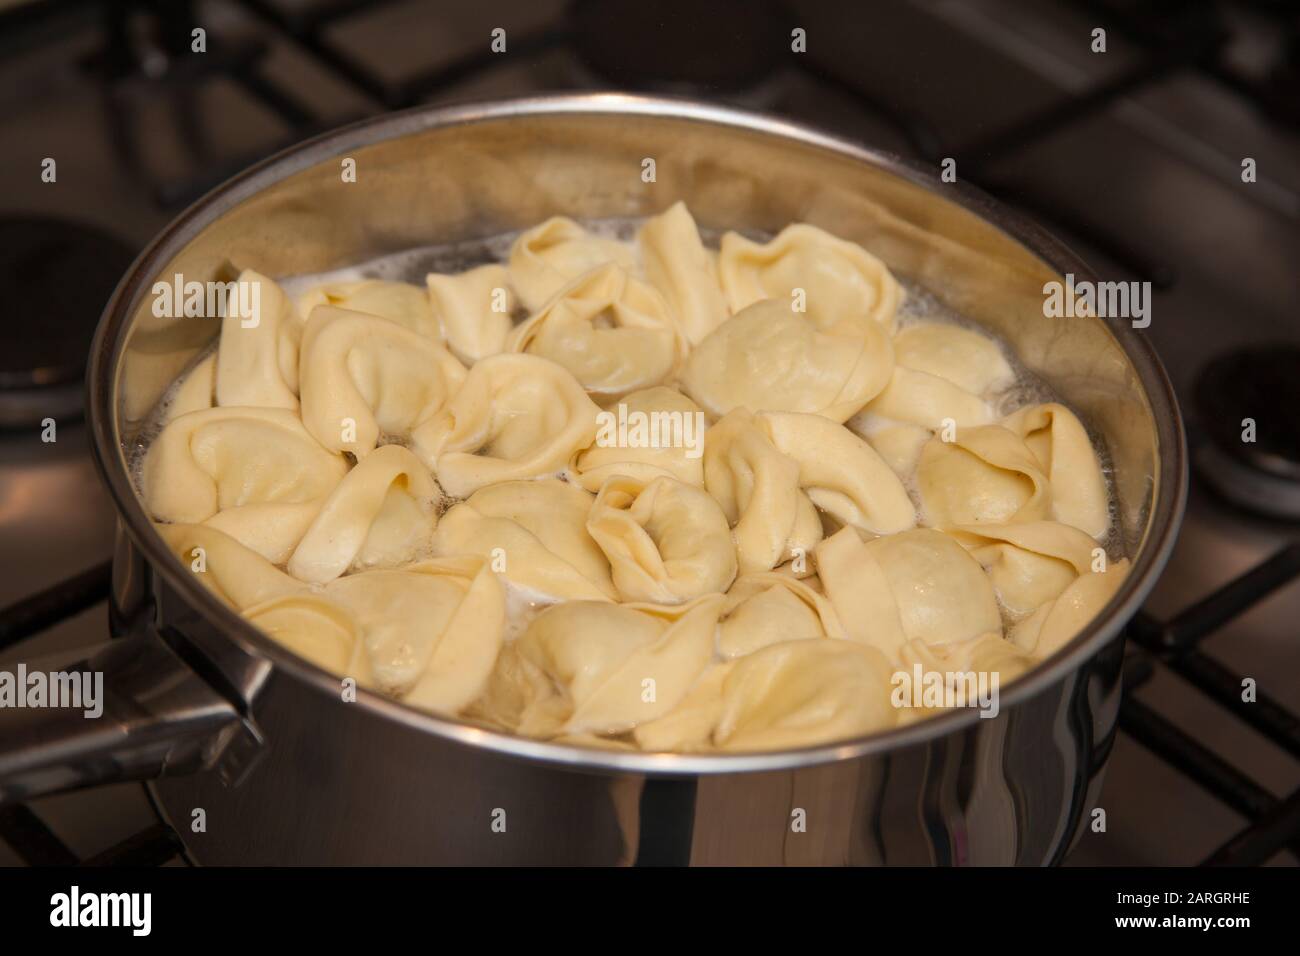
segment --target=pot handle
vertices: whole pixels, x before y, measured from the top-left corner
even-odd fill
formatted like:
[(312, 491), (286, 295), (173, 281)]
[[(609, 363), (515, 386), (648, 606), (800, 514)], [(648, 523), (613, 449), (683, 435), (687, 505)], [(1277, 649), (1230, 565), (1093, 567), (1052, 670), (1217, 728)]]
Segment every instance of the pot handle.
[[(146, 632), (107, 641), (90, 648), (25, 663), (0, 665), (0, 682), (9, 680), (13, 696), (0, 684), (0, 805), (71, 789), (217, 768), (232, 786), (248, 771), (263, 741), (254, 724), (191, 669), (156, 633)], [(76, 707), (29, 706), (40, 701), (31, 688), (43, 681), (47, 687), (43, 704), (76, 702)]]

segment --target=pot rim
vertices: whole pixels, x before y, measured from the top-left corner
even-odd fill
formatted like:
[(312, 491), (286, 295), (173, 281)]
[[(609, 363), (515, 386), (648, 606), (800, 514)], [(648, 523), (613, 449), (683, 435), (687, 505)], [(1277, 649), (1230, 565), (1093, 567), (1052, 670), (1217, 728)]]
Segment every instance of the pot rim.
[[(96, 466), (115, 503), (119, 518), (156, 573), (249, 655), (264, 659), (340, 704), (338, 678), (275, 643), (186, 572), (155, 531), (133, 487), (116, 432), (116, 370), (134, 305), (154, 273), (216, 218), (280, 180), (348, 151), (431, 129), (551, 114), (621, 117), (639, 115), (713, 125), (790, 141), (876, 167), (949, 199), (994, 226), (1060, 273), (1095, 280), (1094, 273), (1070, 249), (1038, 225), (965, 183), (942, 183), (938, 175), (916, 162), (796, 123), (746, 110), (675, 97), (610, 92), (543, 95), (416, 108), (370, 118), (321, 134), (269, 157), (208, 192), (168, 224), (138, 256), (110, 298), (94, 336), (87, 371), (86, 408)], [(594, 748), (525, 738), (423, 711), (360, 687), (353, 705), (444, 740), (538, 763), (585, 771), (677, 776), (785, 770), (887, 752), (922, 743), (971, 727), (980, 717), (974, 709), (963, 708), (882, 733), (804, 748), (746, 753), (666, 754)], [(1169, 557), (1183, 513), (1187, 491), (1187, 456), (1181, 418), (1170, 380), (1151, 345), (1124, 322), (1106, 318), (1107, 328), (1120, 344), (1144, 388), (1156, 428), (1157, 450), (1152, 509), (1129, 574), (1107, 606), (1065, 647), (1000, 693), (1003, 712), (1065, 678), (1111, 640), (1141, 605)]]

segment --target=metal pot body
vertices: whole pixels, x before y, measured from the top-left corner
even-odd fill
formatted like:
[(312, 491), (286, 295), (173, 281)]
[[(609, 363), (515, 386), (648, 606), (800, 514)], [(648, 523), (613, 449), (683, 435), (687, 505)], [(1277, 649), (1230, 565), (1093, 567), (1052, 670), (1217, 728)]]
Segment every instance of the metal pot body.
[[(217, 742), (198, 753), (206, 770), (153, 783), (157, 799), (200, 863), (352, 863), (1039, 864), (1059, 861), (1089, 818), (1116, 725), (1123, 624), (1141, 602), (1167, 557), (1181, 513), (1186, 481), (1181, 427), (1169, 384), (1148, 345), (1122, 321), (1044, 316), (1044, 283), (1090, 274), (1065, 248), (980, 195), (889, 157), (784, 122), (700, 104), (616, 95), (545, 98), (397, 114), (333, 133), (274, 158), (217, 190), (176, 221), (137, 262), (110, 304), (91, 359), (88, 400), (100, 466), (122, 514), (113, 611), (119, 632), (167, 648), (230, 708)], [(158, 279), (224, 279), (244, 265), (272, 275), (318, 272), (435, 241), (489, 237), (562, 213), (577, 219), (636, 218), (660, 211), (684, 199), (704, 228), (771, 232), (803, 220), (862, 243), (948, 305), (1005, 338), (1026, 368), (1076, 407), (1103, 443), (1117, 503), (1113, 547), (1133, 557), (1133, 569), (1109, 606), (1069, 647), (1003, 692), (997, 718), (959, 711), (871, 738), (791, 752), (753, 755), (653, 755), (598, 751), (524, 740), (415, 711), (362, 690), (356, 702), (342, 701), (338, 679), (287, 653), (207, 593), (164, 549), (134, 494), (127, 466), (148, 410), (179, 371), (213, 339), (219, 323), (155, 318), (149, 290)], [(354, 183), (339, 174), (347, 159), (356, 164)]]

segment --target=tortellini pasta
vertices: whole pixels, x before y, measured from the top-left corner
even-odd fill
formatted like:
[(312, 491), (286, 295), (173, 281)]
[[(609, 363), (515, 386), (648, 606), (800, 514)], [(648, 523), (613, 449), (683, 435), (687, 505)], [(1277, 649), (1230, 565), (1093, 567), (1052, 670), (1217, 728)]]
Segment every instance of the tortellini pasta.
[[(598, 432), (593, 444), (576, 455), (570, 465), (574, 480), (590, 491), (598, 491), (605, 480), (614, 475), (627, 475), (647, 480), (662, 474), (699, 487), (704, 484), (704, 416), (698, 406), (683, 394), (669, 387), (657, 386), (629, 394), (618, 403), (615, 410), (606, 409), (606, 427)], [(645, 437), (634, 440), (635, 432), (630, 432), (627, 440), (619, 441), (618, 420), (620, 413), (632, 429), (644, 422)]]
[(1006, 417), (1000, 424), (957, 429), (951, 441), (933, 438), (923, 448), (915, 470), (927, 523), (943, 528), (984, 522), (1033, 521), (1050, 518), (1077, 528), (1098, 539), (1109, 528), (1109, 500), (1098, 459), (1079, 420), (1062, 405), (1029, 405)]
[(769, 570), (786, 561), (809, 553), (822, 536), (822, 523), (815, 506), (799, 486), (799, 464), (779, 451), (749, 410), (740, 407), (727, 414), (709, 430), (705, 444), (704, 463), (705, 487), (719, 505), (732, 528), (741, 573)]
[(703, 490), (668, 477), (658, 477), (646, 482), (626, 476), (614, 476), (607, 480), (596, 497), (587, 520), (587, 530), (610, 560), (614, 585), (623, 601), (678, 604), (707, 594), (726, 591), (736, 576), (736, 554), (721, 507)]
[(816, 550), (817, 572), (850, 638), (875, 647), (894, 659), (905, 642), (914, 638), (932, 644), (964, 640), (988, 631), (1001, 632), (1002, 622), (993, 588), (978, 562), (949, 536), (931, 529), (917, 529), (864, 542), (855, 528), (844, 528), (820, 544)]
[(358, 625), (351, 613), (337, 603), (316, 595), (298, 593), (273, 599), (243, 610), (244, 616), (281, 644), (300, 656), (331, 672), (352, 677), (360, 686), (371, 687), (376, 683), (364, 643), (359, 637)]
[(255, 316), (243, 316), (232, 304), (236, 293), (232, 290), (232, 303), (223, 319), (215, 365), (214, 396), (217, 404), (228, 406), (276, 407), (294, 409), (298, 408), (298, 355), (302, 329), (288, 297), (274, 281), (251, 270), (244, 270), (236, 282), (255, 287), (251, 300), (256, 303)]
[(857, 244), (839, 239), (811, 225), (799, 224), (788, 226), (767, 244), (756, 243), (732, 231), (723, 237), (718, 270), (731, 311), (738, 312), (759, 301), (773, 299), (789, 303), (803, 291), (808, 315), (820, 329), (850, 321), (870, 321), (892, 331), (904, 291), (884, 264)]
[(915, 510), (900, 480), (868, 444), (838, 424), (817, 415), (763, 412), (756, 415), (739, 408), (723, 418), (714, 428), (706, 448), (705, 469), (706, 488), (717, 498), (734, 529), (742, 572), (770, 569), (790, 557), (806, 554), (821, 537), (823, 522), (816, 509), (840, 524), (849, 524), (874, 534), (892, 534), (915, 525)]
[(997, 424), (958, 430), (951, 442), (937, 436), (926, 443), (916, 467), (916, 476), (926, 524), (941, 528), (987, 522), (1030, 521), (1048, 517), (1050, 510), (1050, 486), (1034, 455), (1014, 433)]
[(915, 509), (902, 483), (871, 446), (843, 427), (820, 416), (792, 413), (763, 412), (756, 416), (775, 447), (799, 465), (799, 485), (818, 508), (842, 524), (848, 524), (877, 535), (888, 535), (914, 527)]
[(661, 383), (671, 375), (684, 352), (685, 344), (661, 297), (650, 286), (634, 278), (618, 266), (609, 263), (583, 274), (560, 290), (542, 309), (511, 332), (507, 344), (510, 350), (545, 357), (568, 369), (590, 394), (614, 397)]
[(500, 649), (505, 627), (504, 588), (486, 563), (474, 558), (457, 557), (424, 561), (395, 570), (370, 570), (339, 578), (324, 587), (323, 596), (351, 612), (366, 650), (375, 685), (385, 692), (418, 706), (455, 714), (482, 694)]
[(868, 406), (868, 413), (896, 422), (907, 423), (937, 430), (948, 420), (961, 427), (984, 424), (992, 421), (992, 411), (986, 398), (1014, 383), (1014, 373), (997, 344), (992, 340), (972, 330), (946, 323), (929, 322), (914, 324), (900, 330), (893, 340), (895, 365), (889, 385)]
[(687, 604), (671, 606), (593, 602), (568, 602), (543, 611), (518, 640), (518, 654), (550, 682), (550, 689), (536, 694), (519, 719), (521, 727), (533, 726), (534, 732), (607, 734), (624, 732), (670, 711), (682, 699), (712, 658), (716, 623), (724, 597), (712, 593)]
[(495, 564), (502, 577), (532, 599), (541, 602), (573, 600), (618, 600), (607, 558), (587, 531), (586, 523), (596, 496), (556, 479), (507, 481), (485, 487), (450, 509), (441, 521), (432, 541), (435, 554), (476, 554)]
[(1057, 402), (1024, 407), (1003, 420), (1003, 426), (1022, 438), (1051, 482), (1052, 496), (1051, 511), (1056, 520), (1079, 528), (1095, 538), (1103, 535), (1109, 526), (1109, 503), (1104, 479), (1097, 456), (1081, 423), (1069, 409)]
[(815, 579), (798, 579), (789, 575), (771, 571), (745, 575), (738, 578), (727, 594), (718, 636), (718, 652), (726, 659), (741, 657), (768, 645), (791, 639), (842, 638), (846, 636), (833, 604), (815, 588)]
[(419, 426), (413, 433), (414, 448), (432, 467), (446, 493), (456, 497), (467, 496), (482, 487), (502, 481), (552, 476), (563, 471), (574, 453), (590, 445), (596, 435), (598, 409), (569, 372), (546, 359), (520, 354), (490, 356), (474, 365), (457, 392), (442, 411)]
[(888, 384), (849, 425), (866, 437), (900, 476), (911, 475), (930, 432), (989, 424), (993, 419), (991, 399), (1014, 383), (1014, 372), (996, 342), (973, 330), (945, 322), (919, 322), (901, 329), (893, 339), (895, 364)]
[(861, 736), (887, 729), (899, 721), (899, 711), (890, 704), (891, 663), (878, 650), (843, 639), (785, 641), (767, 645), (726, 665), (715, 667), (704, 675), (675, 712), (637, 728), (634, 736), (645, 749), (749, 751), (801, 747), (812, 741), (827, 741)]
[(564, 217), (554, 217), (520, 235), (514, 244), (509, 257), (509, 272), (512, 283), (526, 309), (534, 313), (564, 287), (578, 277), (600, 266), (611, 263), (628, 271), (635, 271), (636, 259), (634, 250), (626, 243), (594, 235), (573, 221)]
[(1001, 607), (1010, 619), (1018, 620), (1056, 598), (1080, 575), (1089, 573), (1097, 560), (1105, 561), (1105, 554), (1087, 534), (1071, 526), (1051, 521), (1034, 521), (999, 525), (991, 524), (962, 526), (952, 529), (951, 535), (963, 545), (988, 573)]
[[(167, 546), (207, 589), (297, 656), (401, 702), (498, 730), (580, 747), (667, 752), (746, 752), (821, 745), (889, 730), (953, 707), (984, 706), (984, 676), (1006, 685), (1067, 645), (1112, 598), (1128, 571), (1128, 560), (1109, 553), (1110, 490), (1084, 423), (1056, 401), (1022, 406), (1012, 358), (995, 339), (931, 311), (925, 294), (909, 297), (884, 263), (857, 245), (807, 224), (793, 224), (765, 243), (728, 232), (712, 250), (680, 201), (620, 237), (556, 216), (516, 237), (507, 260), (409, 282), (276, 280), (247, 269), (239, 279), (258, 285), (258, 322), (231, 311), (212, 350), (197, 351), (154, 415), (155, 436), (137, 460), (141, 496)], [(900, 692), (920, 680), (928, 692), (915, 700)]]
[(435, 505), (440, 493), (429, 471), (409, 450), (395, 444), (378, 448), (345, 475), (319, 509), (288, 561), (288, 571), (303, 582), (326, 583), (353, 568), (402, 564), (416, 557), (420, 551), (428, 548), (437, 520)]
[(225, 533), (209, 526), (197, 524), (172, 523), (156, 525), (157, 530), (167, 546), (178, 559), (203, 585), (236, 610), (242, 612), (255, 605), (277, 598), (303, 593), (304, 585)]
[(1130, 566), (1128, 559), (1120, 559), (1102, 570), (1081, 574), (1055, 600), (1041, 606), (1030, 616), (1011, 629), (1010, 638), (1013, 643), (1038, 659), (1045, 659), (1066, 645), (1091, 619), (1095, 617), (1116, 592), (1126, 576)]
[(845, 640), (790, 641), (773, 644), (739, 660), (723, 682), (723, 708), (713, 732), (714, 743), (724, 751), (767, 750), (801, 746), (808, 742), (810, 730), (819, 741), (857, 737), (891, 727), (900, 713), (889, 703), (891, 664), (880, 651)]
[[(941, 712), (949, 706), (979, 707), (985, 705), (980, 699), (981, 693), (993, 693), (995, 674), (997, 690), (1031, 668), (1035, 659), (998, 633), (987, 633), (965, 640), (941, 644), (930, 644), (918, 639), (908, 640), (899, 652), (907, 682), (900, 681), (902, 693), (918, 695), (920, 704), (899, 709), (901, 722), (910, 723)], [(983, 691), (978, 679), (982, 674), (985, 678)], [(919, 679), (919, 687), (912, 691)]]
[(314, 287), (298, 298), (297, 307), (302, 321), (306, 323), (317, 306), (328, 306), (378, 316), (392, 321), (425, 338), (437, 341), (440, 336), (428, 295), (418, 286), (407, 283), (365, 278), (357, 281), (328, 283)]
[(894, 365), (889, 333), (877, 322), (847, 319), (821, 327), (780, 300), (763, 299), (738, 312), (719, 326), (689, 355), (682, 378), (685, 391), (712, 415), (720, 417), (734, 408), (817, 413), (840, 423), (848, 419), (885, 388)]
[(166, 425), (149, 448), (140, 470), (144, 504), (156, 520), (181, 523), (209, 522), (272, 561), (283, 561), (303, 534), (323, 502), (348, 472), (346, 461), (319, 444), (290, 409), (221, 407), (182, 414)]
[(715, 254), (704, 247), (694, 220), (684, 204), (679, 201), (665, 212), (647, 221), (637, 234), (646, 279), (664, 296), (682, 331), (691, 345), (697, 345), (730, 314), (719, 284)]
[(484, 561), (468, 556), (420, 561), (394, 570), (369, 570), (341, 577), (315, 589), (278, 569), (222, 532), (200, 525), (158, 525), (166, 544), (206, 587), (283, 644), (313, 662), (420, 707), (454, 713), (482, 695), (498, 656), (505, 628), (504, 588)]
[(373, 451), (382, 436), (409, 436), (413, 428), (441, 411), (465, 380), (467, 372), (455, 358), (434, 341), (417, 334), (386, 318), (322, 305), (312, 311), (303, 335), (301, 381), (302, 421), (322, 445), (334, 451), (348, 451), (359, 459)]
[(511, 328), (511, 316), (515, 303), (515, 297), (509, 284), (507, 269), (497, 264), (487, 264), (455, 276), (430, 273), (425, 279), (435, 318), (448, 348), (462, 362), (472, 364), (478, 360), (504, 351)]

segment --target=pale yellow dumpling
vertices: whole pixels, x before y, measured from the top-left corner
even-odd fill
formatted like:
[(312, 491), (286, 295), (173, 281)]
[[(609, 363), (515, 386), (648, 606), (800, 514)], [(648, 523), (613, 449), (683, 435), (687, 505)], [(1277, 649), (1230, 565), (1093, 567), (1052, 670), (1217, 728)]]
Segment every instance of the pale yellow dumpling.
[(734, 408), (815, 413), (841, 423), (856, 413), (886, 386), (893, 368), (893, 354), (887, 330), (877, 322), (848, 320), (822, 327), (791, 308), (787, 301), (765, 299), (752, 304), (725, 321), (697, 346), (688, 359), (682, 376), (684, 390), (708, 412), (718, 418)]

